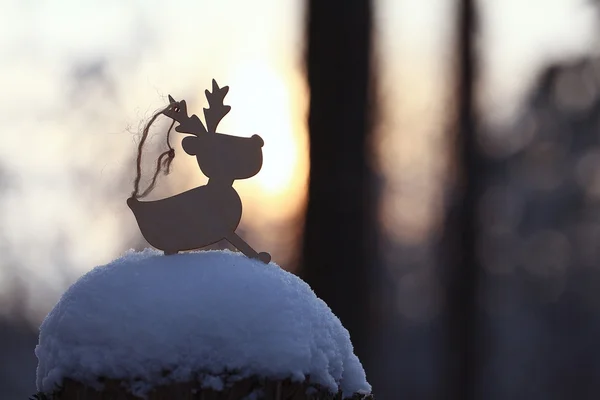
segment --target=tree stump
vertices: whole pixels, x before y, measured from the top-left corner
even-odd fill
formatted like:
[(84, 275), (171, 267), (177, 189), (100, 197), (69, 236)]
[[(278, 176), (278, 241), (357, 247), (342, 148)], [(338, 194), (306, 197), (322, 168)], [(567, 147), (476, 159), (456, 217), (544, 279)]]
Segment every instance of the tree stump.
[(157, 251), (147, 250), (140, 253), (130, 252), (110, 264), (93, 269), (69, 288), (42, 324), (36, 354), (39, 361), (37, 372), (38, 399), (68, 400), (135, 399), (269, 400), (372, 399), (363, 368), (353, 351), (348, 332), (330, 310), (301, 279), (272, 263), (268, 265), (230, 251), (205, 251), (166, 256)]

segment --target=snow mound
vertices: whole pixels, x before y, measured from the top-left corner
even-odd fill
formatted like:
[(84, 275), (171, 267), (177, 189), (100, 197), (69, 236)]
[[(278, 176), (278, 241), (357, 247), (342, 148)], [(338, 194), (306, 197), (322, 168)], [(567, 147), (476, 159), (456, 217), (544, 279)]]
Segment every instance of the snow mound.
[[(341, 388), (345, 397), (357, 393), (369, 394), (371, 390), (360, 362), (354, 353), (348, 332), (326, 304), (318, 298), (304, 281), (272, 263), (267, 265), (230, 251), (204, 251), (165, 256), (160, 252), (148, 249), (141, 252), (131, 251), (108, 265), (94, 268), (69, 288), (41, 325), (39, 340), (35, 353), (39, 361), (37, 371), (37, 386), (39, 391), (50, 392), (67, 377), (97, 387), (97, 377), (130, 381), (135, 394), (142, 395), (157, 384), (164, 384), (166, 379), (185, 382), (203, 370), (211, 375), (206, 383), (216, 388), (223, 384), (217, 377), (225, 371), (233, 371), (241, 378), (252, 376), (276, 379), (291, 378), (302, 382), (308, 374), (311, 382), (322, 385), (334, 392)], [(164, 371), (170, 371), (169, 379), (165, 377)]]

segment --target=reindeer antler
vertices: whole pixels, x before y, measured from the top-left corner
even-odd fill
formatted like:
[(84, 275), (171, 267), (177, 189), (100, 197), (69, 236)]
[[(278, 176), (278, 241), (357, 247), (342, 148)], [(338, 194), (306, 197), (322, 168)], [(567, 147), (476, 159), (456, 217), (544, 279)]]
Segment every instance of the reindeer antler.
[(205, 94), (209, 104), (209, 108), (204, 108), (204, 114), (207, 127), (209, 133), (216, 133), (216, 128), (221, 120), (231, 109), (231, 107), (223, 104), (224, 98), (228, 92), (229, 86), (225, 86), (221, 89), (213, 78), (212, 83), (212, 93), (205, 89)]
[(185, 100), (180, 101), (182, 102), (175, 101), (171, 95), (167, 95), (170, 103), (166, 110), (162, 111), (164, 115), (171, 118), (176, 121), (181, 123), (183, 121), (188, 119), (187, 110), (187, 106)]
[(175, 101), (171, 95), (168, 96), (170, 103), (169, 107), (163, 111), (164, 115), (171, 118), (181, 124), (175, 128), (176, 131), (182, 133), (189, 133), (197, 136), (207, 132), (201, 120), (196, 115), (188, 116), (186, 100)]

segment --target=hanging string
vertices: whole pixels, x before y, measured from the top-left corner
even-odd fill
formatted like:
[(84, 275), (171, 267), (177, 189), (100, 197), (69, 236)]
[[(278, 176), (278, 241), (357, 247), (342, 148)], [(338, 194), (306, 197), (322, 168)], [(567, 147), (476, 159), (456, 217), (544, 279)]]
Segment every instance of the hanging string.
[[(175, 152), (170, 143), (170, 135), (175, 122), (173, 119), (167, 132), (166, 141), (168, 150), (160, 154), (156, 163), (156, 168), (149, 186), (140, 194), (141, 169), (142, 156), (143, 148), (149, 134), (150, 129), (158, 117), (165, 111), (174, 106), (172, 104), (167, 107), (155, 113), (145, 125), (142, 133), (142, 137), (138, 146), (138, 151), (136, 163), (136, 177), (134, 181), (134, 188), (132, 193), (132, 197), (137, 198), (141, 198), (146, 196), (155, 188), (157, 179), (161, 171), (164, 171), (164, 175), (169, 175), (171, 164), (175, 156)], [(175, 106), (174, 110), (177, 111), (179, 107)]]

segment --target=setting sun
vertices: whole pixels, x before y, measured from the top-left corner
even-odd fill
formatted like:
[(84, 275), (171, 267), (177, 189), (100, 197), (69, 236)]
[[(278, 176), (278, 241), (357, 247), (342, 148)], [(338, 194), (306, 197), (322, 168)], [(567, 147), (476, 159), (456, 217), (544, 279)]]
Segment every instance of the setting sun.
[(296, 148), (292, 123), (289, 91), (281, 78), (267, 62), (253, 61), (241, 64), (233, 73), (230, 85), (234, 88), (229, 95), (229, 102), (235, 105), (235, 112), (231, 116), (234, 132), (241, 136), (249, 136), (253, 134), (258, 134), (265, 140), (263, 170), (249, 184), (257, 185), (269, 195), (276, 195), (286, 191), (291, 182), (298, 159), (298, 152)]
[[(228, 101), (233, 107), (227, 129), (239, 136), (260, 135), (266, 143), (263, 149), (264, 160), (262, 171), (252, 180), (236, 182), (236, 186), (249, 195), (248, 207), (253, 209), (252, 214), (259, 213), (258, 209), (263, 209), (263, 213), (274, 219), (288, 218), (297, 213), (304, 200), (303, 190), (308, 170), (308, 162), (306, 152), (306, 133), (302, 113), (294, 113), (294, 103), (306, 96), (299, 90), (291, 73), (286, 74), (279, 71), (267, 60), (249, 60), (240, 63), (232, 70), (228, 84), (232, 89), (228, 95)], [(261, 206), (254, 211), (254, 206), (258, 202)], [(275, 207), (278, 215), (273, 215)]]

